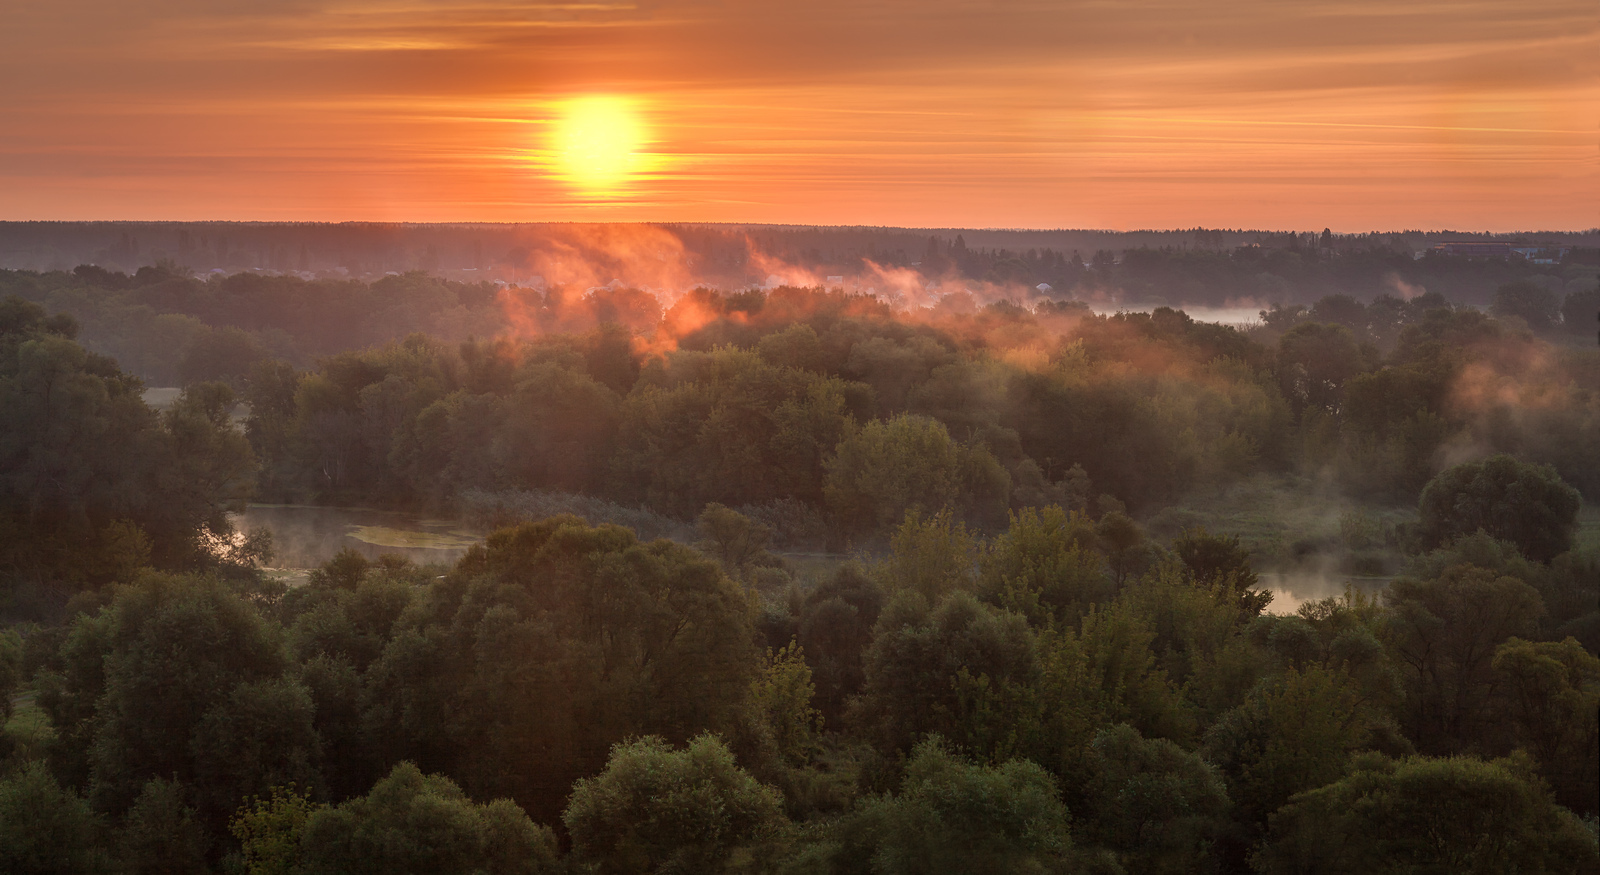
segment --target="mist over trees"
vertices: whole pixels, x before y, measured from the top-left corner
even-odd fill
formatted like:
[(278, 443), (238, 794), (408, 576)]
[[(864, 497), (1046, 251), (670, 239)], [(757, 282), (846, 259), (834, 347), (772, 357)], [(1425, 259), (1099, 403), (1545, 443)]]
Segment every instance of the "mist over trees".
[[(1593, 823), (1600, 810), (1600, 555), (1580, 516), (1600, 495), (1600, 351), (1565, 327), (1587, 290), (1560, 299), (1506, 262), (1474, 267), (1493, 286), (1488, 313), (1438, 295), (1324, 293), (1240, 327), (1197, 321), (1178, 308), (1096, 315), (1080, 302), (945, 295), (920, 308), (824, 287), (700, 289), (667, 301), (628, 286), (502, 288), (411, 273), (368, 282), (243, 274), (201, 281), (171, 269), (1, 274), (0, 414), (0, 612), (14, 624), (0, 639), (0, 868), (7, 871), (968, 872), (1592, 871), (1600, 862)], [(1381, 598), (1356, 589), (1275, 614), (1263, 555), (1229, 530), (1199, 524), (1184, 502), (1266, 480), (1356, 504), (1338, 523), (1350, 567), (1393, 578)], [(404, 508), (477, 522), (487, 536), (450, 567), (343, 552), (292, 587), (268, 571), (271, 544), (236, 533), (228, 512), (249, 500)], [(1205, 265), (1300, 263), (1331, 277), (1369, 257), (1303, 241), (1245, 254), (1197, 246), (1062, 269), (1206, 280)], [(998, 269), (965, 239), (919, 252)], [(159, 412), (142, 397), (152, 380), (184, 388)]]

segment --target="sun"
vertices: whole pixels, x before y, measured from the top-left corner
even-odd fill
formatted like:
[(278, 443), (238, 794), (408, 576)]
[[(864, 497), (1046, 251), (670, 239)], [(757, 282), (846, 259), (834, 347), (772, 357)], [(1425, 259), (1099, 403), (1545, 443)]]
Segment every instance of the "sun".
[(623, 98), (607, 96), (590, 96), (567, 101), (555, 128), (554, 149), (561, 178), (589, 193), (600, 195), (614, 193), (625, 187), (631, 177), (639, 168), (639, 153), (645, 142), (644, 130), (630, 102)]

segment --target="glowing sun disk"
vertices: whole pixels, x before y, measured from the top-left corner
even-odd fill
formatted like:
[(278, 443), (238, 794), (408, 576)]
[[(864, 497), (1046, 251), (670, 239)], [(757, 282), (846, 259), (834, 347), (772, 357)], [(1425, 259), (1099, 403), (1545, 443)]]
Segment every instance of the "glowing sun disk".
[(622, 187), (634, 171), (639, 151), (645, 139), (642, 127), (627, 101), (615, 97), (585, 97), (568, 102), (556, 127), (554, 146), (562, 176), (567, 181), (592, 193), (604, 193)]

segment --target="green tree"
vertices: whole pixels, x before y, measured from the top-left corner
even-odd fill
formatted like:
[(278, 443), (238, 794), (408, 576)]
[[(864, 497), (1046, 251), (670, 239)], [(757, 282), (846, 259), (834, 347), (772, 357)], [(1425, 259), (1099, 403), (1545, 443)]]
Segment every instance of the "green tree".
[(725, 347), (709, 352), (679, 351), (643, 375), (622, 406), (616, 451), (611, 460), (611, 478), (618, 494), (642, 499), (656, 508), (686, 516), (696, 514), (709, 501), (733, 506), (759, 504), (785, 497), (817, 502), (822, 498), (825, 458), (854, 428), (853, 399), (865, 392), (865, 387), (800, 369), (770, 365), (754, 352)]
[(184, 385), (206, 381), (224, 382), (236, 388), (243, 386), (256, 364), (268, 358), (268, 353), (254, 337), (238, 328), (224, 327), (211, 329), (196, 336), (178, 364), (178, 375)]
[(296, 875), (300, 870), (302, 842), (306, 824), (312, 814), (325, 807), (314, 803), (293, 785), (271, 787), (269, 797), (254, 797), (237, 811), (229, 824), (230, 833), (239, 842), (245, 871), (250, 875)]
[(737, 858), (762, 851), (762, 845), (778, 837), (785, 824), (778, 793), (758, 782), (736, 764), (732, 755), (717, 737), (703, 734), (678, 751), (657, 736), (615, 746), (603, 772), (575, 783), (563, 820), (572, 838), (574, 855), (604, 873), (728, 871)]
[(1338, 413), (1342, 404), (1346, 382), (1365, 369), (1364, 357), (1351, 331), (1344, 326), (1317, 322), (1305, 322), (1294, 326), (1279, 339), (1278, 356), (1279, 378), (1285, 393), (1298, 411), (1315, 410)]
[(284, 675), (289, 666), (280, 630), (216, 579), (148, 575), (135, 585), (117, 588), (110, 604), (94, 615), (81, 614), (39, 679), (39, 702), (59, 731), (58, 751), (68, 774), (87, 776), (92, 798), (106, 811), (125, 812), (152, 779), (174, 779), (194, 789), (196, 808), (207, 827), (218, 831), (241, 797), (288, 781), (315, 782), (319, 753), (308, 691)]
[(1010, 760), (995, 766), (975, 765), (954, 754), (941, 738), (931, 737), (920, 743), (912, 753), (899, 794), (871, 799), (840, 826), (837, 843), (830, 849), (834, 871), (884, 873), (888, 875), (932, 875), (936, 873), (999, 873), (1061, 871), (1071, 858), (1072, 842), (1068, 827), (1069, 815), (1050, 773), (1028, 760)]
[(1267, 651), (1276, 655), (1283, 666), (1302, 672), (1313, 666), (1345, 677), (1376, 746), (1388, 751), (1397, 741), (1391, 713), (1404, 699), (1404, 685), (1396, 659), (1384, 641), (1390, 637), (1392, 616), (1375, 600), (1352, 588), (1344, 596), (1303, 603), (1292, 615), (1265, 615), (1251, 624), (1247, 634)]
[(1206, 732), (1203, 749), (1207, 761), (1216, 764), (1227, 780), (1228, 794), (1237, 807), (1240, 822), (1253, 836), (1266, 825), (1268, 816), (1297, 793), (1320, 787), (1344, 775), (1352, 754), (1362, 748), (1367, 739), (1354, 692), (1341, 674), (1313, 667), (1301, 672), (1290, 669), (1278, 680), (1260, 686), (1242, 706), (1227, 713)]
[(1068, 513), (1058, 506), (1037, 510), (1027, 507), (1013, 515), (1008, 531), (994, 540), (983, 558), (978, 590), (985, 600), (1028, 617), (1031, 624), (1043, 627), (1051, 622), (1075, 624), (1092, 605), (1106, 603), (1116, 596), (1114, 581), (1107, 572), (1105, 560), (1095, 547), (1099, 540), (1094, 528), (1082, 512)]
[(350, 875), (400, 873), (482, 872), (486, 875), (532, 875), (560, 872), (554, 833), (546, 827), (535, 824), (513, 803), (502, 798), (487, 804), (475, 804), (447, 777), (423, 774), (411, 763), (400, 763), (367, 794), (332, 807), (315, 808), (305, 819), (300, 842), (301, 871), (310, 875)]
[[(1184, 688), (1186, 699), (1200, 710), (1194, 716), (1204, 722), (1212, 722), (1223, 712), (1239, 705), (1265, 672), (1266, 662), (1247, 638), (1244, 621), (1251, 620), (1238, 590), (1225, 581), (1199, 587), (1177, 560), (1166, 560), (1123, 590), (1117, 608), (1150, 633), (1149, 649), (1171, 684)], [(1136, 723), (1143, 733), (1179, 738), (1162, 733), (1153, 733)]]
[(1528, 279), (1500, 285), (1496, 290), (1490, 309), (1493, 314), (1499, 317), (1516, 317), (1522, 319), (1533, 331), (1544, 332), (1553, 327), (1560, 316), (1561, 301), (1556, 293)]
[(1332, 875), (1376, 872), (1543, 873), (1592, 871), (1600, 862), (1593, 833), (1577, 818), (1552, 802), (1525, 759), (1485, 761), (1467, 758), (1433, 759), (1418, 756), (1397, 761), (1373, 757), (1342, 779), (1296, 797), (1273, 817), (1268, 841), (1252, 862), (1258, 871)]
[[(1454, 566), (1466, 564), (1493, 571), (1497, 576), (1508, 576), (1524, 581), (1537, 590), (1546, 610), (1541, 617), (1541, 638), (1561, 638), (1573, 630), (1583, 630), (1586, 624), (1585, 615), (1595, 615), (1600, 602), (1600, 555), (1577, 550), (1559, 555), (1547, 565), (1529, 559), (1513, 543), (1497, 539), (1482, 530), (1469, 535), (1454, 539), (1445, 546), (1412, 557), (1403, 570), (1403, 577), (1422, 580), (1437, 578)], [(1591, 652), (1600, 652), (1600, 639), (1579, 638)], [(1590, 634), (1600, 633), (1598, 626)]]
[(188, 391), (161, 416), (142, 402), (140, 381), (121, 372), (112, 360), (89, 353), (71, 339), (71, 323), (45, 317), (41, 308), (12, 299), (0, 308), (0, 433), (8, 437), (0, 446), (0, 563), (8, 583), (65, 581), (71, 588), (107, 582), (106, 574), (126, 568), (130, 544), (147, 543), (151, 560), (165, 567), (208, 562), (207, 545), (234, 534), (227, 516), (250, 491), (255, 464), (247, 443), (226, 418), (232, 400), (225, 387), (201, 384)]
[(1533, 755), (1562, 803), (1590, 815), (1600, 810), (1600, 660), (1570, 637), (1560, 642), (1532, 642), (1512, 637), (1497, 647), (1491, 667), (1505, 680), (1505, 694), (1518, 745)]
[(298, 476), (292, 467), (292, 446), (296, 396), (301, 376), (290, 363), (275, 360), (267, 360), (254, 363), (245, 382), (241, 399), (250, 410), (245, 422), (245, 434), (262, 467), (262, 492), (280, 495)]
[(1250, 563), (1249, 552), (1242, 547), (1237, 536), (1211, 535), (1202, 527), (1187, 531), (1173, 540), (1172, 548), (1196, 583), (1209, 586), (1224, 585), (1237, 591), (1242, 612), (1249, 617), (1259, 615), (1271, 601), (1273, 595), (1269, 590), (1257, 589), (1258, 578)]
[(22, 875), (73, 875), (111, 871), (102, 847), (102, 824), (89, 806), (70, 789), (63, 789), (42, 762), (34, 761), (0, 781), (0, 871)]
[(792, 643), (776, 651), (768, 650), (765, 669), (752, 683), (750, 699), (754, 713), (772, 739), (777, 754), (787, 765), (802, 766), (816, 750), (823, 722), (820, 712), (811, 705), (815, 692), (811, 670), (798, 643)]
[(1095, 525), (1099, 541), (1105, 550), (1117, 586), (1121, 587), (1129, 577), (1145, 568), (1149, 560), (1149, 551), (1144, 530), (1121, 510), (1108, 510)]
[(1405, 671), (1408, 688), (1404, 721), (1409, 734), (1424, 752), (1448, 753), (1476, 748), (1488, 728), (1489, 710), (1497, 679), (1491, 667), (1496, 647), (1513, 636), (1531, 635), (1543, 606), (1536, 591), (1521, 580), (1469, 565), (1456, 565), (1430, 581), (1403, 577), (1393, 581), (1385, 597), (1392, 610), (1393, 649)]
[(1048, 629), (1038, 637), (1042, 664), (1039, 698), (1043, 702), (1046, 730), (1061, 764), (1051, 767), (1079, 780), (1088, 780), (1087, 749), (1097, 732), (1107, 724), (1128, 723), (1144, 735), (1192, 742), (1195, 718), (1159, 662), (1151, 646), (1157, 635), (1126, 601), (1119, 601), (1088, 610), (1076, 632), (1071, 627)]
[(612, 744), (645, 733), (682, 741), (708, 730), (730, 733), (746, 712), (746, 696), (760, 664), (746, 594), (714, 562), (688, 547), (663, 540), (640, 544), (631, 531), (615, 526), (591, 527), (575, 517), (560, 516), (491, 533), (482, 547), (471, 550), (418, 608), (407, 612), (365, 675), (372, 702), (362, 719), (380, 761), (414, 760), (430, 770), (447, 770), (477, 796), (510, 796), (541, 821), (557, 815), (574, 779), (599, 771)]
[(800, 611), (797, 639), (812, 669), (816, 690), (816, 703), (824, 718), (831, 722), (843, 717), (847, 701), (860, 689), (863, 680), (863, 655), (872, 640), (874, 628), (883, 606), (884, 594), (878, 584), (855, 563), (848, 563), (807, 595)]
[(890, 539), (890, 552), (878, 569), (886, 591), (892, 594), (903, 592), (916, 593), (930, 606), (951, 592), (972, 590), (978, 544), (963, 524), (955, 520), (947, 508), (924, 518), (918, 510), (908, 511), (905, 518)]
[(1093, 777), (1087, 790), (1090, 804), (1079, 835), (1081, 841), (1106, 845), (1116, 851), (1125, 871), (1147, 873), (1193, 873), (1215, 870), (1211, 845), (1225, 827), (1229, 802), (1222, 777), (1213, 766), (1167, 739), (1146, 739), (1125, 723), (1099, 730), (1090, 746), (1089, 764)]
[(1464, 463), (1443, 471), (1424, 487), (1419, 503), (1419, 533), (1426, 548), (1437, 547), (1481, 529), (1493, 537), (1513, 543), (1529, 558), (1542, 563), (1571, 548), (1581, 497), (1548, 466), (1525, 463), (1503, 453), (1478, 462)]
[(504, 418), (490, 435), (457, 434), (458, 439), (481, 441), (489, 437), (497, 466), (505, 473), (506, 482), (521, 488), (549, 488), (572, 491), (597, 488), (603, 481), (607, 462), (613, 454), (620, 417), (621, 401), (613, 390), (590, 376), (553, 364), (530, 364), (519, 370), (517, 387), (505, 397)]
[(156, 779), (147, 783), (123, 819), (122, 827), (117, 831), (118, 862), (121, 870), (132, 875), (203, 875), (210, 871), (205, 858), (211, 840), (192, 807), (187, 804), (185, 788), (176, 782)]
[[(23, 650), (22, 637), (15, 629), (0, 630), (0, 728), (9, 721), (13, 711), (13, 697), (23, 678), (22, 664)], [(4, 757), (9, 751), (0, 748), (0, 757)]]
[(864, 688), (852, 705), (852, 715), (866, 736), (886, 752), (905, 752), (928, 734), (940, 734), (969, 752), (987, 758), (1004, 758), (1026, 743), (1024, 737), (1034, 706), (1034, 689), (1041, 671), (1034, 637), (1022, 616), (981, 604), (968, 593), (955, 593), (930, 610), (920, 597), (907, 593), (893, 600), (880, 617), (875, 638), (864, 659)]
[(1594, 288), (1569, 292), (1563, 301), (1561, 309), (1562, 322), (1568, 332), (1586, 337), (1600, 330), (1600, 284)]
[(874, 420), (839, 444), (835, 456), (827, 462), (825, 496), (848, 530), (869, 533), (883, 531), (903, 520), (910, 510), (931, 515), (947, 507), (982, 516), (1006, 504), (1010, 490), (1009, 478), (986, 448), (969, 448), (953, 440), (940, 422), (921, 416), (901, 415), (888, 420)]
[(757, 348), (763, 359), (775, 365), (820, 372), (826, 372), (825, 353), (816, 330), (806, 323), (795, 323), (780, 331), (769, 334), (761, 339)]
[(208, 568), (217, 565), (216, 558), (236, 535), (229, 514), (242, 511), (256, 484), (257, 463), (246, 437), (234, 426), (230, 416), (236, 400), (232, 389), (221, 383), (198, 383), (187, 387), (177, 401), (162, 414), (162, 424), (168, 436), (157, 482), (168, 487), (162, 490), (165, 503), (148, 514), (146, 527), (155, 538), (154, 560), (162, 567)]
[(696, 528), (702, 539), (701, 549), (720, 561), (729, 575), (741, 578), (755, 565), (771, 565), (777, 560), (766, 549), (772, 533), (769, 527), (723, 505), (713, 503), (707, 505), (696, 520)]

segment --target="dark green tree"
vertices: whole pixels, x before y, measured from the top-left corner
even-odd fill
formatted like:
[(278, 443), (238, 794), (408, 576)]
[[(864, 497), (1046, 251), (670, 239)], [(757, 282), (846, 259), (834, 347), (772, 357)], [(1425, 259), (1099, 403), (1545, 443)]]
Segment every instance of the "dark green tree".
[(117, 835), (117, 855), (121, 871), (134, 875), (203, 875), (211, 871), (205, 859), (210, 840), (194, 809), (187, 804), (185, 788), (176, 782), (156, 779), (147, 783), (125, 816)]
[(0, 560), (8, 583), (66, 581), (70, 587), (103, 583), (143, 558), (165, 567), (215, 564), (213, 547), (234, 535), (227, 513), (238, 508), (253, 486), (255, 463), (247, 442), (229, 421), (232, 393), (220, 384), (197, 384), (159, 416), (142, 401), (140, 381), (120, 371), (114, 361), (90, 353), (73, 341), (71, 322), (45, 316), (41, 308), (12, 299), (0, 309), (0, 435), (0, 543)]
[(103, 847), (103, 824), (89, 806), (70, 789), (63, 789), (42, 761), (32, 761), (0, 781), (0, 871), (22, 875), (78, 875), (113, 871)]
[(816, 705), (831, 725), (842, 717), (849, 699), (859, 691), (864, 680), (863, 657), (872, 640), (874, 628), (883, 606), (884, 594), (878, 584), (855, 563), (844, 565), (831, 577), (807, 594), (798, 619), (798, 640), (811, 667), (816, 688)]
[(706, 506), (696, 520), (696, 528), (702, 539), (700, 549), (719, 560), (730, 577), (743, 578), (754, 566), (776, 564), (779, 560), (767, 551), (771, 536), (771, 528), (721, 504), (713, 503)]
[(1341, 674), (1314, 667), (1302, 672), (1288, 670), (1281, 678), (1258, 687), (1242, 706), (1227, 713), (1206, 732), (1203, 751), (1208, 762), (1214, 763), (1223, 774), (1243, 833), (1238, 839), (1250, 845), (1265, 826), (1269, 815), (1295, 795), (1338, 779), (1345, 773), (1352, 755), (1367, 743), (1366, 727), (1360, 719), (1356, 692)]
[(1426, 485), (1419, 501), (1419, 533), (1426, 548), (1437, 547), (1481, 529), (1495, 538), (1511, 542), (1529, 558), (1545, 563), (1571, 547), (1581, 497), (1548, 466), (1525, 463), (1503, 453), (1478, 462), (1463, 463), (1442, 472)]
[(397, 623), (381, 655), (365, 672), (372, 703), (362, 719), (380, 761), (414, 760), (427, 769), (449, 772), (477, 797), (510, 796), (541, 820), (558, 815), (573, 780), (599, 771), (612, 744), (647, 733), (682, 742), (707, 730), (729, 732), (744, 713), (746, 696), (759, 664), (746, 594), (711, 560), (685, 546), (662, 540), (641, 544), (627, 528), (590, 525), (567, 515), (494, 532)]
[(207, 828), (216, 833), (242, 797), (285, 782), (315, 783), (320, 755), (308, 690), (285, 674), (289, 666), (280, 628), (261, 617), (254, 607), (215, 579), (148, 575), (134, 585), (117, 589), (109, 605), (93, 615), (79, 614), (60, 649), (38, 677), (39, 702), (57, 729), (56, 752), (66, 774), (87, 782), (97, 806), (109, 812), (125, 812), (152, 779), (176, 779), (194, 790), (194, 805)]
[(1284, 392), (1298, 411), (1315, 410), (1338, 413), (1342, 405), (1346, 381), (1365, 370), (1364, 356), (1351, 331), (1344, 326), (1317, 322), (1304, 322), (1293, 327), (1279, 340), (1278, 353), (1279, 379)]
[(238, 328), (225, 327), (203, 332), (194, 339), (178, 364), (178, 375), (184, 385), (207, 381), (224, 382), (237, 389), (245, 385), (256, 364), (268, 358), (268, 353), (254, 337)]
[(828, 461), (825, 496), (847, 530), (869, 533), (882, 532), (899, 523), (910, 510), (932, 515), (948, 506), (970, 517), (985, 517), (1006, 506), (1010, 491), (1009, 477), (986, 448), (965, 446), (952, 439), (943, 425), (927, 417), (904, 415), (888, 420), (875, 420), (839, 444), (834, 458)]
[(973, 754), (987, 758), (1004, 758), (1024, 746), (1023, 732), (1033, 709), (1034, 691), (1041, 669), (1036, 643), (1024, 617), (983, 604), (966, 593), (951, 594), (930, 611), (920, 596), (908, 592), (894, 599), (879, 618), (877, 635), (864, 659), (864, 684), (860, 696), (852, 703), (852, 715), (867, 737), (887, 753), (909, 751), (922, 737), (938, 733)]
[(1568, 332), (1586, 337), (1600, 331), (1600, 284), (1594, 288), (1569, 292), (1561, 305), (1561, 318), (1564, 326)]
[(1115, 849), (1126, 871), (1148, 873), (1195, 873), (1215, 870), (1212, 844), (1226, 827), (1229, 802), (1221, 774), (1198, 756), (1165, 739), (1145, 739), (1133, 727), (1121, 724), (1100, 730), (1090, 746), (1088, 761), (1093, 777), (1087, 789), (1089, 807), (1080, 818), (1079, 838), (1081, 842), (1099, 844)]
[(1536, 332), (1546, 332), (1554, 326), (1561, 315), (1561, 300), (1556, 293), (1528, 279), (1500, 285), (1496, 290), (1490, 310), (1493, 314), (1500, 317), (1518, 317)]
[(1240, 543), (1238, 536), (1212, 535), (1201, 527), (1185, 531), (1171, 543), (1173, 551), (1183, 563), (1194, 583), (1205, 586), (1225, 586), (1238, 593), (1240, 607), (1243, 616), (1258, 616), (1271, 601), (1272, 595), (1270, 591), (1258, 588), (1259, 579), (1251, 566), (1249, 552)]
[(1490, 709), (1497, 679), (1491, 665), (1497, 647), (1509, 638), (1531, 635), (1543, 609), (1537, 591), (1521, 580), (1469, 565), (1456, 565), (1433, 579), (1396, 578), (1384, 596), (1391, 609), (1391, 643), (1407, 682), (1404, 723), (1411, 737), (1425, 753), (1450, 753), (1484, 749), (1484, 733), (1493, 727)]
[(1532, 642), (1513, 637), (1497, 647), (1491, 667), (1504, 679), (1505, 709), (1514, 726), (1514, 737), (1518, 747), (1529, 752), (1538, 762), (1541, 772), (1551, 784), (1558, 802), (1588, 815), (1600, 811), (1600, 659), (1588, 652), (1572, 637), (1560, 642)]

